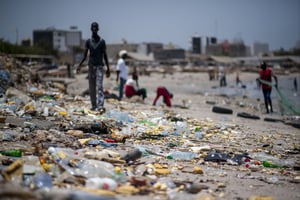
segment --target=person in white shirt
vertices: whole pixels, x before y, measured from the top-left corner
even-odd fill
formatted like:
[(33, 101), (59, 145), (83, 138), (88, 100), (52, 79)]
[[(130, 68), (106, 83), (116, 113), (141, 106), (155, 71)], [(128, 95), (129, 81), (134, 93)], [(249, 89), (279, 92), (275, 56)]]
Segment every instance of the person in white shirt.
[(125, 60), (127, 57), (127, 51), (125, 50), (123, 50), (119, 52), (119, 58), (116, 66), (116, 70), (117, 74), (116, 80), (117, 84), (119, 81), (119, 100), (122, 100), (123, 96), (124, 85), (125, 85), (127, 78), (128, 74), (128, 70), (126, 65)]

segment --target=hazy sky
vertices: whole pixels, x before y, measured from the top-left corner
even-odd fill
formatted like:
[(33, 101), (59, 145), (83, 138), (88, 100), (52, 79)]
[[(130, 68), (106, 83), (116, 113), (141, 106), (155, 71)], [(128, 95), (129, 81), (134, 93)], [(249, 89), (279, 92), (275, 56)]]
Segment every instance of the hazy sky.
[(197, 34), (201, 36), (215, 36), (220, 40), (228, 39), (230, 41), (237, 39), (243, 39), (245, 44), (251, 46), (255, 41), (268, 43), (271, 50), (282, 48), (289, 49), (295, 46), (297, 41), (300, 41), (300, 0), (0, 0), (0, 38), (16, 43), (17, 37), (19, 42), (26, 37), (32, 38), (32, 31), (35, 29), (45, 29), (49, 27), (54, 27), (58, 29), (68, 30), (70, 26), (77, 26), (82, 33), (83, 39), (90, 37), (90, 26), (91, 22), (96, 21), (100, 23), (100, 35), (105, 39), (107, 43), (114, 43), (121, 42), (122, 38), (134, 43), (145, 42), (162, 42), (166, 44), (170, 42), (183, 48), (187, 49), (191, 47), (191, 36)]

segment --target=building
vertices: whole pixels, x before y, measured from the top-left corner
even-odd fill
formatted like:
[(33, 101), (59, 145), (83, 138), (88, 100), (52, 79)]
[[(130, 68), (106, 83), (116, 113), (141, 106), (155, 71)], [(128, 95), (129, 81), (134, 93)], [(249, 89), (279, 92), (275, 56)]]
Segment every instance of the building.
[(81, 38), (82, 36), (81, 31), (74, 30), (59, 30), (52, 28), (48, 28), (50, 29), (40, 30), (34, 30), (33, 33), (33, 45), (35, 46), (39, 46), (48, 49), (54, 49), (59, 51), (57, 52), (71, 52), (72, 48), (73, 47), (77, 46), (77, 47), (81, 46)]
[(142, 54), (149, 55), (151, 53), (156, 52), (154, 51), (159, 51), (163, 49), (163, 44), (161, 43), (155, 43), (152, 42), (148, 43), (143, 43), (138, 46), (137, 52)]
[(246, 56), (249, 54), (249, 48), (242, 42), (244, 41), (238, 41), (231, 43), (227, 40), (217, 44), (211, 44), (207, 46), (206, 47), (206, 54), (212, 55), (223, 56), (239, 57)]
[(137, 52), (138, 46), (138, 44), (132, 43), (122, 42), (124, 43), (107, 44), (107, 54), (110, 61), (111, 62), (116, 62), (118, 58), (119, 52), (122, 50), (126, 50), (128, 52)]
[(269, 52), (269, 45), (266, 43), (255, 42), (253, 45), (253, 55), (256, 56), (266, 54), (270, 53)]
[(23, 40), (22, 38), (21, 44), (22, 46), (29, 47), (31, 46), (31, 42), (30, 38), (24, 38)]
[(162, 50), (155, 51), (153, 52), (154, 58), (155, 60), (160, 61), (168, 61), (173, 59), (174, 60), (184, 60), (185, 58), (185, 50), (183, 49), (164, 49)]
[(202, 52), (202, 46), (201, 37), (199, 36), (193, 36), (192, 39), (192, 53), (197, 54), (201, 54)]

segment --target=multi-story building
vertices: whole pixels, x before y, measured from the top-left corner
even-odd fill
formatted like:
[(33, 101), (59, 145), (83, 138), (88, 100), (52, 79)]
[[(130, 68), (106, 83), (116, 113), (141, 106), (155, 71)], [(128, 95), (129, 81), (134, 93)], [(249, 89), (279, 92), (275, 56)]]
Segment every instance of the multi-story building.
[(253, 55), (257, 56), (263, 54), (268, 54), (269, 52), (269, 45), (267, 43), (255, 42), (253, 45)]
[(71, 51), (71, 48), (75, 46), (81, 46), (81, 38), (82, 36), (81, 31), (73, 30), (59, 30), (52, 28), (48, 28), (50, 29), (40, 30), (34, 30), (33, 33), (33, 45), (38, 46), (40, 46), (46, 48), (58, 50), (60, 52), (67, 52)]
[(138, 44), (133, 43), (129, 43), (125, 42), (125, 43), (106, 44), (107, 46), (107, 52), (108, 58), (112, 61), (116, 61), (118, 59), (118, 55), (121, 50), (125, 50), (129, 52), (137, 52), (138, 46)]
[(151, 42), (149, 43), (143, 42), (145, 43), (141, 43), (138, 47), (137, 52), (142, 54), (149, 55), (151, 53), (162, 50), (163, 48), (163, 44), (161, 43), (155, 43)]
[(202, 52), (202, 46), (201, 37), (199, 36), (193, 36), (192, 39), (192, 53), (199, 54), (203, 53)]

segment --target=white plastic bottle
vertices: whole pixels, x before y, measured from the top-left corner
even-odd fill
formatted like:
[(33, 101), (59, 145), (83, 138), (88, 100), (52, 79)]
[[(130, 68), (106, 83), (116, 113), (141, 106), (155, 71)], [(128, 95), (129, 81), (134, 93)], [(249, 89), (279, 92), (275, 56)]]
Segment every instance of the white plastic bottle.
[(84, 185), (88, 188), (95, 189), (101, 189), (108, 190), (112, 191), (116, 189), (117, 185), (117, 182), (114, 180), (110, 178), (106, 178), (94, 177), (86, 180), (86, 184)]

